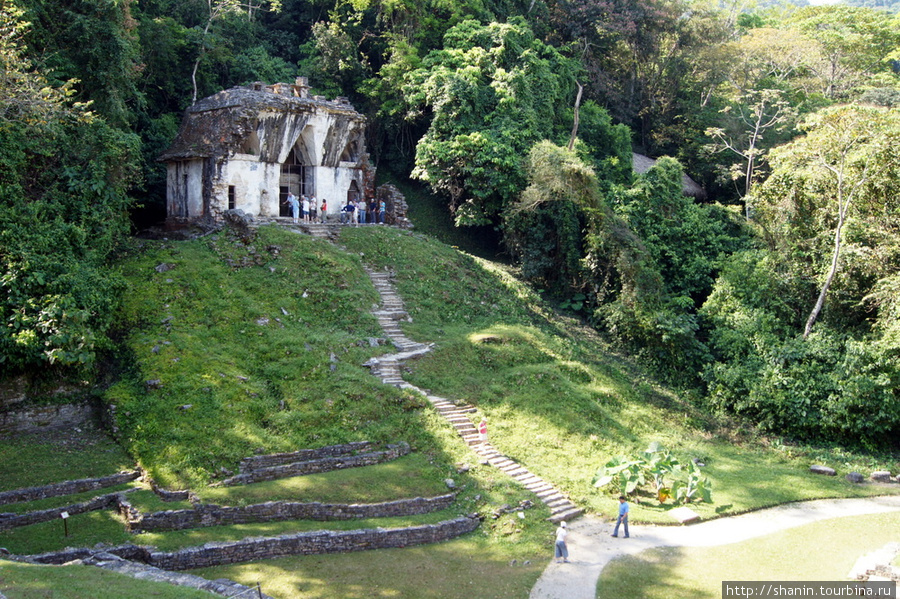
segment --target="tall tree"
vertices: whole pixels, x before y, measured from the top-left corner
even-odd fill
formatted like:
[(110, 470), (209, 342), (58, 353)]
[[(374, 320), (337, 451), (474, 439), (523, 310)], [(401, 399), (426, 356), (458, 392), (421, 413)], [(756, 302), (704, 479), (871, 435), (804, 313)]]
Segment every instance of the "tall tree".
[(135, 30), (138, 24), (132, 13), (133, 0), (20, 0), (25, 10), (24, 17), (30, 24), (26, 40), (37, 66), (55, 86), (70, 80), (78, 80), (75, 88), (78, 100), (92, 103), (92, 109), (103, 116), (110, 123), (121, 128), (133, 126), (136, 113), (144, 102), (136, 84), (141, 74), (140, 50)]
[(730, 132), (722, 127), (708, 128), (705, 133), (713, 139), (713, 143), (708, 147), (714, 152), (727, 150), (741, 158), (744, 163), (743, 168), (729, 168), (732, 179), (743, 178), (743, 188), (740, 195), (745, 198), (745, 216), (750, 219), (751, 207), (746, 199), (755, 181), (757, 169), (765, 154), (764, 139), (771, 129), (782, 130), (792, 125), (796, 115), (796, 111), (785, 98), (780, 89), (752, 89), (738, 97), (721, 111), (732, 116), (736, 131)]
[(845, 227), (855, 217), (891, 209), (900, 191), (900, 116), (896, 110), (871, 106), (845, 105), (825, 109), (809, 117), (802, 126), (805, 135), (772, 152), (773, 174), (763, 187), (761, 198), (765, 206), (761, 221), (772, 230), (794, 221), (800, 212), (811, 213), (815, 220), (803, 227), (818, 227), (817, 235), (830, 229), (832, 238), (826, 269), (823, 273), (817, 298), (804, 325), (803, 338), (807, 338), (820, 314), (841, 264)]
[(27, 59), (22, 37), (27, 28), (20, 12), (8, 3), (0, 3), (0, 144), (0, 363), (4, 372), (14, 372), (27, 367), (91, 363), (111, 321), (120, 281), (108, 268), (107, 260), (128, 230), (128, 190), (135, 180), (136, 137), (111, 127), (81, 104), (72, 102), (72, 83), (56, 89)]
[(415, 115), (424, 110), (432, 114), (429, 129), (416, 147), (416, 165), (412, 175), (429, 184), (433, 191), (446, 196), (459, 224), (487, 224), (517, 197), (525, 185), (523, 161), (534, 142), (553, 136), (561, 125), (567, 130), (572, 122), (568, 120), (563, 124), (559, 118), (560, 107), (569, 105), (575, 90), (574, 80), (578, 65), (555, 49), (539, 41), (523, 19), (515, 18), (508, 22), (482, 25), (474, 21), (465, 21), (446, 33), (443, 49), (431, 53), (423, 59), (421, 68), (409, 74), (404, 91), (410, 101), (410, 112)]
[(191, 77), (193, 88), (192, 103), (196, 103), (198, 94), (197, 72), (204, 56), (207, 51), (210, 38), (210, 30), (214, 23), (231, 15), (245, 14), (247, 19), (252, 21), (257, 11), (261, 10), (267, 5), (274, 11), (280, 10), (281, 0), (206, 0), (207, 14), (200, 38), (200, 48), (196, 59), (194, 63)]
[(787, 20), (786, 25), (797, 29), (805, 35), (821, 44), (823, 60), (814, 67), (821, 84), (821, 91), (829, 98), (846, 99), (851, 89), (875, 73), (889, 71), (893, 68), (890, 56), (900, 45), (900, 30), (897, 26), (897, 19), (890, 19), (881, 11), (838, 4), (804, 7)]

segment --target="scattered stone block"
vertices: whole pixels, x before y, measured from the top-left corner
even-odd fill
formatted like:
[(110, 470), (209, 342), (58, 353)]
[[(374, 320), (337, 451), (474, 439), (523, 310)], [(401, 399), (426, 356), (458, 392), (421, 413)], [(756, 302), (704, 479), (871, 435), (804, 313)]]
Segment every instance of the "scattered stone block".
[(811, 473), (829, 476), (836, 476), (836, 471), (832, 468), (822, 465), (813, 465), (809, 467)]
[(859, 484), (865, 482), (865, 477), (861, 473), (855, 472), (850, 472), (845, 477), (847, 481), (855, 484)]
[(871, 473), (870, 478), (872, 481), (884, 483), (890, 483), (894, 481), (889, 471), (879, 470), (881, 471), (875, 471)]
[(700, 519), (700, 515), (687, 507), (680, 507), (669, 511), (669, 515), (678, 522), (685, 524), (697, 521)]

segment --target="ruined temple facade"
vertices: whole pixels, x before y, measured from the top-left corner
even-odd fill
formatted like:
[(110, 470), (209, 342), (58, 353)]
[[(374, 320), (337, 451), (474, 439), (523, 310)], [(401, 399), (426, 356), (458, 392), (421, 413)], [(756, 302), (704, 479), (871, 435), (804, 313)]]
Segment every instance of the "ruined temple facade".
[(167, 163), (167, 218), (171, 225), (205, 221), (221, 221), (223, 213), (230, 209), (239, 209), (254, 217), (289, 216), (289, 207), (284, 204), (288, 192), (327, 200), (329, 214), (336, 214), (347, 199), (373, 197), (372, 176), (368, 163), (364, 140), (365, 120), (344, 97), (329, 101), (321, 96), (310, 96), (306, 78), (298, 78), (294, 85), (282, 84), (266, 85), (259, 83), (228, 89), (199, 101), (187, 110), (180, 130), (172, 145), (158, 160)]

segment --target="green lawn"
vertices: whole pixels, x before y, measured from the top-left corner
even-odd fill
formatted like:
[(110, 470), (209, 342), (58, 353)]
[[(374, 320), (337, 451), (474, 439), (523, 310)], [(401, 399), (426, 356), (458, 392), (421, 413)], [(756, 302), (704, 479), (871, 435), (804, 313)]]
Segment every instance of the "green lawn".
[[(118, 444), (106, 435), (84, 435), (74, 443), (66, 444), (55, 442), (53, 433), (45, 436), (22, 435), (0, 439), (0, 491), (4, 491), (84, 478), (100, 477), (135, 468), (134, 462)], [(7, 511), (1, 506), (0, 511)]]
[(552, 552), (549, 541), (542, 547), (512, 539), (499, 542), (477, 532), (464, 538), (434, 545), (327, 556), (307, 556), (286, 558), (200, 570), (193, 572), (209, 578), (227, 577), (249, 586), (259, 581), (263, 591), (279, 599), (387, 599), (406, 598), (427, 599), (507, 599), (526, 597), (543, 570)]
[(18, 563), (0, 559), (0, 591), (9, 599), (148, 599), (210, 599), (217, 596), (207, 592), (162, 583), (139, 580), (116, 573), (93, 567), (77, 565), (65, 566), (46, 566)]
[[(269, 500), (371, 502), (444, 493), (446, 478), (453, 478), (460, 496), (451, 510), (422, 517), (349, 523), (272, 523), (131, 536), (110, 511), (71, 518), (69, 538), (63, 538), (60, 521), (0, 533), (0, 545), (16, 553), (33, 553), (66, 547), (135, 541), (169, 549), (213, 541), (331, 527), (394, 526), (479, 512), (486, 520), (473, 535), (436, 546), (338, 556), (301, 557), (215, 569), (281, 597), (352, 597), (371, 588), (371, 596), (489, 597), (503, 599), (525, 596), (551, 554), (553, 529), (545, 506), (497, 469), (482, 464), (423, 397), (379, 382), (362, 364), (393, 349), (368, 342), (383, 335), (369, 311), (379, 301), (362, 265), (393, 269), (396, 286), (413, 320), (401, 323), (412, 340), (436, 343), (432, 354), (407, 362), (406, 379), (436, 395), (473, 404), (489, 421), (490, 440), (499, 450), (558, 487), (591, 513), (614, 514), (616, 491), (592, 488), (591, 477), (610, 458), (643, 450), (652, 441), (662, 442), (683, 462), (698, 457), (712, 483), (713, 503), (691, 505), (706, 519), (792, 501), (885, 492), (847, 483), (842, 476), (850, 470), (899, 469), (895, 458), (828, 448), (801, 447), (766, 439), (703, 412), (691, 398), (660, 385), (583, 323), (555, 312), (506, 267), (470, 256), (418, 233), (379, 227), (343, 228), (340, 247), (267, 226), (250, 246), (225, 233), (189, 242), (141, 242), (120, 264), (130, 284), (118, 317), (126, 369), (104, 398), (116, 406), (122, 444), (163, 487), (194, 489), (205, 502), (239, 506)], [(414, 453), (388, 464), (232, 488), (208, 486), (235, 469), (241, 457), (363, 440), (380, 443), (409, 442)], [(0, 446), (0, 481), (8, 488), (113, 472), (132, 466), (124, 451), (112, 444), (69, 456), (52, 455), (53, 447), (27, 449), (28, 464), (47, 462), (47, 470), (22, 467), (17, 445)], [(645, 496), (632, 504), (634, 522), (668, 523), (670, 506)], [(187, 502), (167, 504), (140, 490), (133, 500), (143, 511), (184, 508)], [(524, 520), (509, 514), (494, 519), (498, 507), (534, 501)], [(812, 462), (836, 467), (839, 477), (810, 476)], [(162, 274), (155, 269), (161, 262), (175, 266)]]
[(832, 519), (806, 525), (752, 540), (708, 548), (661, 548), (646, 551), (636, 556), (617, 559), (604, 568), (598, 586), (597, 599), (721, 599), (721, 581), (843, 581), (858, 558), (898, 539), (900, 527), (900, 513), (890, 513)]

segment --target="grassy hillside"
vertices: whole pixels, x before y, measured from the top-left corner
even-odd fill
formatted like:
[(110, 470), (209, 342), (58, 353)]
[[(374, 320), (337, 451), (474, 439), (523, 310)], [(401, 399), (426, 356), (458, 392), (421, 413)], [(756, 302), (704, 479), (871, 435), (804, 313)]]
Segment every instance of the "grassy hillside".
[[(696, 457), (706, 464), (705, 473), (713, 483), (714, 503), (693, 506), (705, 518), (801, 499), (882, 492), (877, 489), (849, 485), (841, 478), (828, 479), (807, 473), (812, 462), (828, 463), (845, 471), (855, 469), (868, 473), (878, 462), (897, 471), (897, 463), (844, 452), (757, 442), (751, 434), (728, 428), (675, 393), (654, 383), (650, 374), (620, 356), (591, 329), (548, 309), (533, 292), (521, 284), (502, 266), (456, 252), (421, 235), (390, 230), (345, 230), (342, 241), (377, 267), (397, 270), (396, 285), (413, 319), (404, 328), (412, 339), (437, 343), (435, 352), (411, 364), (407, 380), (441, 395), (474, 403), (489, 418), (491, 442), (507, 455), (567, 491), (573, 499), (597, 513), (615, 514), (615, 493), (596, 490), (589, 484), (597, 468), (614, 456), (633, 455), (655, 440), (672, 449), (683, 463)], [(672, 523), (666, 512), (673, 506), (648, 499), (631, 512), (635, 521)]]
[[(696, 409), (690, 401), (663, 387), (580, 322), (552, 311), (506, 267), (461, 252), (426, 235), (384, 227), (345, 228), (340, 247), (275, 227), (265, 227), (249, 242), (226, 232), (189, 242), (139, 241), (120, 263), (129, 285), (119, 317), (119, 379), (105, 394), (114, 407), (122, 445), (162, 486), (193, 488), (206, 501), (232, 506), (274, 499), (365, 502), (443, 493), (446, 477), (455, 479), (461, 496), (450, 512), (394, 521), (383, 519), (363, 525), (392, 526), (477, 511), (487, 516), (481, 531), (439, 546), (340, 556), (308, 556), (211, 569), (203, 575), (228, 576), (285, 599), (302, 597), (405, 596), (409, 589), (428, 588), (434, 597), (469, 597), (472, 583), (492, 597), (521, 597), (534, 582), (552, 550), (552, 526), (544, 520), (549, 513), (533, 496), (497, 470), (480, 462), (421, 396), (379, 383), (362, 363), (393, 348), (372, 342), (383, 335), (370, 311), (379, 299), (362, 266), (395, 271), (395, 284), (412, 318), (402, 326), (412, 340), (436, 343), (434, 352), (407, 364), (406, 379), (440, 396), (472, 403), (488, 418), (491, 441), (497, 448), (562, 489), (591, 512), (613, 514), (614, 492), (591, 487), (593, 472), (611, 457), (632, 454), (659, 440), (683, 461), (700, 458), (713, 485), (713, 503), (693, 506), (706, 518), (799, 499), (884, 493), (884, 487), (854, 486), (839, 478), (808, 475), (809, 463), (826, 463), (843, 472), (898, 467), (891, 459), (775, 443), (723, 424)], [(208, 487), (234, 470), (243, 456), (361, 440), (410, 443), (414, 453), (391, 464), (235, 488)], [(0, 545), (21, 553), (128, 538), (113, 514), (86, 515), (69, 540), (60, 539), (57, 522), (0, 533)], [(291, 522), (136, 535), (129, 540), (168, 549), (212, 541), (319, 528), (321, 523)], [(632, 511), (632, 521), (670, 523), (666, 506), (646, 496)], [(527, 499), (538, 503), (522, 520), (512, 514), (492, 516), (499, 507)], [(145, 489), (132, 495), (136, 505), (146, 510), (186, 507), (160, 503)]]

